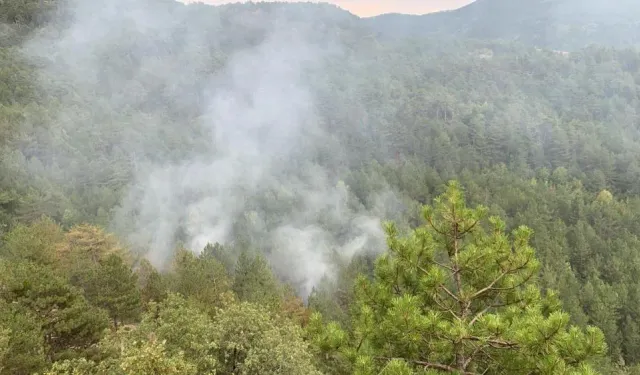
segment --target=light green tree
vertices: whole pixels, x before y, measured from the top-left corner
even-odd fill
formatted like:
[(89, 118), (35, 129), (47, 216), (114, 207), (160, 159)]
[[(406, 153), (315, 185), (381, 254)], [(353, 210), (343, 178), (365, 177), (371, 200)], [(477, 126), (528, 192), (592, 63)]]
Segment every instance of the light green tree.
[(1, 373), (4, 369), (5, 365), (4, 364), (4, 359), (6, 354), (7, 354), (9, 347), (9, 343), (11, 332), (11, 330), (7, 328), (0, 326), (0, 371)]
[(587, 361), (607, 351), (603, 335), (597, 328), (589, 327), (584, 331), (569, 325), (569, 316), (560, 309), (560, 303), (552, 292), (542, 293), (535, 281), (539, 266), (534, 250), (529, 244), (532, 231), (524, 226), (516, 228), (510, 236), (505, 233), (505, 222), (494, 216), (487, 220), (485, 207), (467, 208), (461, 187), (452, 181), (445, 193), (436, 199), (433, 207), (425, 206), (423, 212), (426, 225), (417, 228), (406, 236), (400, 236), (394, 224), (386, 225), (389, 250), (376, 261), (374, 279), (360, 278), (356, 286), (357, 299), (352, 334), (348, 336), (335, 325), (322, 326), (317, 315), (312, 320), (310, 331), (319, 351), (337, 361), (340, 357), (349, 358), (356, 374), (442, 374), (594, 374)]
[(5, 375), (30, 375), (46, 366), (44, 339), (41, 326), (35, 315), (26, 308), (15, 303), (10, 304), (0, 300), (0, 368), (0, 374)]
[(44, 216), (29, 225), (20, 224), (7, 233), (0, 249), (0, 254), (4, 259), (19, 260), (27, 260), (41, 264), (52, 264), (55, 262), (56, 250), (56, 245), (64, 239), (64, 234), (61, 227), (49, 218)]
[(196, 366), (199, 374), (215, 374), (217, 347), (213, 322), (207, 314), (199, 310), (182, 297), (175, 294), (169, 294), (167, 298), (160, 303), (151, 303), (149, 307), (137, 329), (133, 331), (131, 335), (140, 341), (153, 337), (165, 342), (165, 351), (170, 355), (184, 354), (184, 359)]
[(287, 320), (273, 316), (266, 308), (249, 303), (243, 302), (234, 304), (223, 310), (216, 316), (214, 330), (218, 347), (218, 373), (223, 374), (254, 375), (278, 375), (282, 374), (301, 375), (321, 375), (313, 364), (313, 358), (306, 343), (302, 340), (302, 331), (298, 326)]
[[(77, 359), (67, 360), (56, 362), (42, 375), (92, 375), (97, 374), (97, 367), (95, 363), (84, 358)], [(115, 373), (108, 375), (117, 375)]]
[(226, 272), (225, 268), (219, 261), (212, 257), (197, 257), (190, 251), (186, 249), (178, 249), (174, 257), (172, 273), (169, 277), (169, 284), (172, 291), (179, 293), (188, 299), (198, 303), (198, 306), (205, 310), (212, 315), (220, 308), (224, 306), (235, 298), (231, 290), (232, 282)]
[(120, 366), (124, 374), (151, 375), (193, 375), (197, 374), (197, 370), (196, 366), (186, 361), (182, 353), (170, 355), (166, 352), (165, 342), (159, 342), (154, 340), (150, 340), (139, 345), (131, 345), (124, 348)]

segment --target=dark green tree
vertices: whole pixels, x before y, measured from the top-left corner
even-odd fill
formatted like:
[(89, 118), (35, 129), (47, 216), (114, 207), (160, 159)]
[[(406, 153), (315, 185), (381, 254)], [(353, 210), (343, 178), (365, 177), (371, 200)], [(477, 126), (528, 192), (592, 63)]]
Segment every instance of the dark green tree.
[(108, 325), (108, 316), (106, 312), (89, 304), (80, 290), (68, 284), (66, 280), (47, 268), (27, 262), (14, 262), (10, 263), (0, 260), (0, 293), (0, 299), (10, 304), (16, 304), (30, 312), (39, 324), (44, 340), (45, 353), (48, 360), (54, 360), (86, 354), (91, 347), (99, 341)]
[(0, 342), (1, 353), (0, 354), (0, 374), (7, 375), (13, 374), (20, 375), (30, 375), (44, 368), (46, 364), (44, 340), (41, 324), (33, 313), (23, 306), (16, 304), (9, 304), (4, 301), (0, 301)]
[(148, 260), (144, 259), (139, 264), (136, 272), (138, 276), (138, 284), (143, 304), (147, 305), (151, 302), (161, 302), (167, 295), (167, 289), (166, 281), (163, 275), (155, 269), (151, 263)]
[(202, 258), (207, 258), (211, 257), (217, 259), (225, 268), (228, 274), (231, 275), (233, 274), (236, 260), (229, 248), (224, 246), (221, 244), (216, 242), (217, 243), (213, 244), (208, 243), (203, 250), (200, 256)]
[(233, 290), (238, 298), (242, 301), (257, 303), (266, 306), (276, 307), (283, 300), (283, 291), (265, 258), (259, 254), (251, 255), (247, 251), (243, 251), (239, 257), (235, 269), (233, 285)]
[(107, 311), (116, 330), (120, 324), (132, 322), (136, 321), (139, 317), (141, 310), (141, 296), (137, 284), (137, 276), (131, 269), (118, 255), (112, 254), (107, 256), (101, 263), (87, 274), (87, 278), (83, 283), (85, 286), (85, 294), (90, 303)]

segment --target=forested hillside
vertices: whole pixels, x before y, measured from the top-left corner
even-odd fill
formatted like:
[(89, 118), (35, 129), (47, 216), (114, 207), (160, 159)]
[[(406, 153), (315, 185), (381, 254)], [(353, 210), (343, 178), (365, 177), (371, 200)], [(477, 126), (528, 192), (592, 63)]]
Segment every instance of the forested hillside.
[[(640, 51), (578, 32), (588, 43), (555, 35), (575, 48), (565, 53), (543, 48), (558, 45), (471, 29), (447, 39), (435, 33), (401, 35), (330, 5), (273, 3), (212, 6), (160, 0), (58, 1), (5, 0), (0, 7), (0, 374), (510, 374), (640, 374)], [(464, 17), (471, 8), (505, 5), (499, 0), (483, 0), (445, 17)], [(506, 19), (532, 15), (523, 2), (512, 1)], [(627, 26), (611, 16), (607, 27), (624, 34)], [(634, 5), (619, 4), (610, 14), (632, 14)], [(483, 12), (477, 12), (477, 23), (497, 24)], [(571, 11), (572, 22), (592, 22)], [(593, 8), (575, 8), (593, 17)]]
[(605, 0), (477, 0), (468, 5), (456, 10), (417, 16), (397, 14), (387, 14), (370, 18), (365, 21), (383, 38), (431, 37), (450, 38), (496, 39), (553, 49), (574, 51), (594, 44), (621, 47), (631, 47), (640, 45), (640, 26), (637, 21), (640, 14), (640, 4), (633, 0), (617, 0), (613, 2)]

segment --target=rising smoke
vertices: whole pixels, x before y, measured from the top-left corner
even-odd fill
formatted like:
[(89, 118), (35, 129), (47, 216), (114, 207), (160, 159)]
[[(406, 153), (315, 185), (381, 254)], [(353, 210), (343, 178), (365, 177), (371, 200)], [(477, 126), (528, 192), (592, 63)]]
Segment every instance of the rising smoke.
[[(133, 141), (132, 132), (125, 130), (115, 136), (116, 144), (109, 145), (136, 162), (131, 183), (111, 218), (111, 227), (135, 249), (141, 249), (154, 265), (161, 268), (166, 266), (179, 240), (196, 253), (208, 243), (234, 244), (239, 236), (247, 237), (252, 247), (265, 253), (276, 271), (283, 277), (298, 284), (302, 293), (308, 293), (313, 285), (331, 270), (331, 258), (336, 253), (348, 258), (364, 250), (377, 251), (385, 247), (380, 221), (388, 212), (397, 210), (399, 203), (390, 191), (374, 198), (378, 203), (372, 212), (365, 210), (349, 191), (335, 166), (322, 161), (324, 154), (338, 161), (346, 152), (324, 128), (315, 97), (308, 78), (322, 76), (324, 60), (343, 53), (337, 40), (311, 41), (303, 25), (294, 26), (277, 12), (250, 26), (264, 35), (259, 41), (227, 56), (220, 66), (212, 70), (212, 48), (219, 48), (224, 38), (189, 25), (191, 17), (198, 18), (197, 5), (177, 7), (161, 1), (111, 1), (104, 3), (73, 0), (68, 7), (69, 22), (64, 28), (43, 30), (25, 45), (25, 49), (42, 67), (48, 77), (55, 75), (72, 85), (75, 92), (85, 96), (79, 103), (61, 96), (62, 108), (58, 121), (76, 122), (66, 127), (82, 133), (82, 121), (98, 121), (100, 129), (112, 129), (110, 124), (143, 116), (145, 122), (142, 140)], [(174, 150), (157, 134), (168, 130), (175, 136), (183, 128), (183, 136), (199, 146), (196, 150)], [(197, 114), (198, 127), (157, 116), (168, 108), (186, 109)], [(153, 101), (138, 82), (149, 82), (161, 92), (162, 101)], [(77, 105), (88, 107), (90, 118), (79, 119)], [(110, 62), (113, 58), (130, 59), (126, 69)], [(76, 165), (72, 156), (66, 155), (66, 166)], [(222, 24), (222, 19), (213, 17), (205, 22)], [(202, 57), (197, 60), (185, 60), (195, 55)], [(81, 176), (89, 171), (77, 170)]]

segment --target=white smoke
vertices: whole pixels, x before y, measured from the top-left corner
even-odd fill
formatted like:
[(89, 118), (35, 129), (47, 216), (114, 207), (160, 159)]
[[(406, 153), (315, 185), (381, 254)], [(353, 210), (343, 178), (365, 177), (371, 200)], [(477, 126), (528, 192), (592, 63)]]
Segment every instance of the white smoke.
[[(357, 204), (335, 171), (317, 161), (318, 148), (329, 148), (334, 157), (346, 154), (323, 129), (315, 98), (307, 83), (308, 74), (322, 75), (322, 60), (341, 52), (339, 42), (325, 40), (322, 47), (309, 41), (304, 30), (294, 28), (276, 16), (269, 21), (267, 37), (258, 45), (235, 53), (227, 59), (222, 70), (207, 69), (206, 59), (171, 64), (146, 52), (151, 46), (139, 42), (142, 36), (162, 40), (167, 50), (178, 54), (208, 56), (211, 41), (185, 25), (185, 16), (152, 9), (154, 1), (117, 1), (106, 4), (78, 1), (71, 1), (72, 24), (64, 30), (45, 30), (31, 40), (25, 49), (44, 64), (48, 76), (55, 72), (69, 81), (95, 113), (103, 106), (145, 117), (147, 137), (156, 139), (163, 120), (155, 115), (164, 111), (160, 106), (147, 113), (136, 112), (135, 108), (148, 102), (139, 82), (153, 80), (173, 102), (200, 110), (201, 133), (186, 135), (205, 145), (205, 151), (177, 160), (159, 157), (162, 144), (131, 143), (126, 130), (121, 136), (118, 146), (134, 160), (140, 155), (157, 155), (151, 159), (142, 157), (135, 170), (134, 180), (113, 216), (112, 228), (125, 237), (134, 248), (146, 250), (146, 256), (156, 267), (163, 267), (171, 257), (179, 230), (189, 249), (198, 252), (208, 243), (232, 243), (240, 221), (256, 247), (264, 251), (279, 274), (302, 285), (305, 293), (324, 275), (331, 272), (331, 257), (336, 253), (348, 258), (363, 250), (380, 250), (385, 246), (379, 218), (386, 213), (383, 204), (380, 212), (370, 213)], [(134, 71), (105, 68), (105, 61), (123, 50), (138, 62)], [(70, 105), (59, 118), (75, 118)], [(173, 123), (174, 133), (186, 124)], [(127, 38), (127, 31), (135, 33), (136, 37)]]

